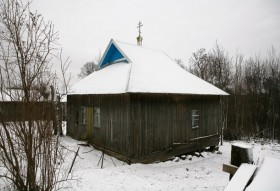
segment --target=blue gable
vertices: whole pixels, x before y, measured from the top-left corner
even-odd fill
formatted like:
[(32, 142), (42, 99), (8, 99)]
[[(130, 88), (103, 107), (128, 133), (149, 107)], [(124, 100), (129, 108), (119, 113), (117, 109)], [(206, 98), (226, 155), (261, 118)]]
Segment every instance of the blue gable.
[(112, 44), (111, 42), (111, 44), (107, 52), (104, 53), (106, 54), (102, 61), (100, 65), (100, 68), (103, 68), (105, 66), (122, 61), (123, 62), (127, 62), (128, 64), (128, 60), (126, 58), (120, 51), (113, 42)]

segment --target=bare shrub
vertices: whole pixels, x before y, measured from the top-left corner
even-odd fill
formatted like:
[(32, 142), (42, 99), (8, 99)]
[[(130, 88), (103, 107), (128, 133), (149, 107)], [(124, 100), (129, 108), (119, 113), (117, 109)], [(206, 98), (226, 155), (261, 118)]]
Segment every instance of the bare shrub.
[[(62, 61), (59, 55), (58, 42), (58, 34), (54, 29), (52, 22), (45, 22), (41, 14), (30, 11), (30, 2), (24, 3), (19, 0), (6, 0), (0, 2), (0, 87), (1, 103), (9, 103), (1, 106), (0, 119), (0, 179), (6, 183), (6, 189), (11, 190), (54, 190), (66, 186), (65, 182), (70, 179), (63, 163), (67, 153), (61, 145), (59, 136), (54, 136), (53, 131), (53, 123), (56, 117), (53, 112), (54, 93), (54, 87), (57, 87), (59, 83), (55, 74), (52, 70), (51, 63), (56, 61), (61, 64), (62, 71), (68, 68), (67, 62)], [(68, 83), (65, 77), (63, 79), (64, 84)], [(65, 71), (62, 72), (65, 76)]]

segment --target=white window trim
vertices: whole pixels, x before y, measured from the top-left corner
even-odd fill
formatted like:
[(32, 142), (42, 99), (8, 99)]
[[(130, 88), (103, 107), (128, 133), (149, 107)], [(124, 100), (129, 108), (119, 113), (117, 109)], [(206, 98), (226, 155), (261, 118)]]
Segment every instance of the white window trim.
[(87, 123), (86, 118), (86, 107), (82, 106), (81, 109), (81, 124), (86, 124)]
[(93, 115), (94, 119), (94, 127), (96, 128), (100, 128), (101, 126), (101, 112), (100, 107), (94, 107), (94, 117)]
[(194, 108), (191, 112), (192, 116), (192, 129), (196, 129), (199, 128), (199, 110), (195, 109)]

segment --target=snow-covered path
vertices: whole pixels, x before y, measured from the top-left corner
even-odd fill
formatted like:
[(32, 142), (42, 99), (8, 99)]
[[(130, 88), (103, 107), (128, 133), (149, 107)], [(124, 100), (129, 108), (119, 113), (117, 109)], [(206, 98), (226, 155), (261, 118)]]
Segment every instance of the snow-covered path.
[[(75, 177), (81, 178), (79, 182), (73, 182), (74, 190), (142, 190), (211, 190), (223, 190), (227, 183), (229, 175), (222, 171), (222, 164), (230, 161), (231, 143), (225, 142), (223, 146), (220, 146), (220, 150), (221, 154), (208, 152), (202, 152), (203, 157), (192, 156), (192, 160), (186, 159), (184, 160), (180, 159), (177, 163), (175, 160), (151, 164), (136, 164), (128, 165), (112, 157), (105, 155), (104, 162), (104, 168), (102, 169), (97, 165), (102, 153), (90, 147), (80, 146), (79, 156), (76, 164), (73, 170)], [(278, 144), (273, 146), (266, 144), (267, 145), (262, 145), (255, 143), (244, 143), (242, 144), (247, 144), (253, 146), (254, 158), (256, 163), (259, 157), (270, 156), (280, 158), (280, 145)], [(79, 147), (78, 143), (82, 143), (65, 136), (62, 140), (64, 144), (74, 151)], [(73, 157), (69, 157), (69, 164)], [(116, 168), (112, 161), (116, 164)]]

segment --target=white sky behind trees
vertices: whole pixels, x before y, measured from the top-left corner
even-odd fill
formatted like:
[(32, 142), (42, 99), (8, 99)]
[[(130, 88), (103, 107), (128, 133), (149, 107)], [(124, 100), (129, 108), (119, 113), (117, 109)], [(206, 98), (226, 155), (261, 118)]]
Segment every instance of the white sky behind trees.
[(238, 52), (244, 53), (246, 57), (262, 54), (263, 56), (273, 45), (279, 53), (280, 51), (280, 0), (79, 0), (33, 0), (32, 9), (42, 13), (46, 20), (51, 20), (54, 24), (57, 31), (59, 31), (60, 38), (59, 42), (63, 48), (64, 56), (69, 56), (72, 61), (71, 71), (76, 77), (84, 63), (94, 60), (100, 53), (103, 53), (111, 38), (122, 41), (136, 44), (136, 38), (138, 35), (137, 25), (140, 19), (143, 24), (142, 30), (143, 42), (143, 46), (161, 50), (167, 53), (171, 58), (182, 59), (186, 65), (193, 52), (201, 48), (205, 48), (208, 50), (214, 47), (216, 40), (230, 55), (234, 55)]

